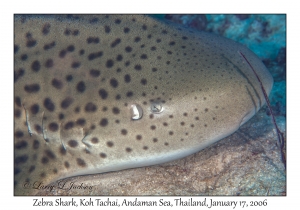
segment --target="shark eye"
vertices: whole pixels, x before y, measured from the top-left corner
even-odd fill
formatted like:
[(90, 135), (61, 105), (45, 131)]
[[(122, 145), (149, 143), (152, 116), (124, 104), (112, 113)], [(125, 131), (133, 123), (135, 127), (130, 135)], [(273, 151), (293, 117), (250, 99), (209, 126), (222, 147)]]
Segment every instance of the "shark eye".
[(159, 113), (163, 112), (164, 109), (161, 102), (155, 101), (157, 102), (152, 102), (151, 105), (150, 110), (151, 108), (151, 112), (155, 114), (159, 114)]
[(143, 115), (143, 111), (140, 105), (136, 104), (132, 104), (134, 105), (131, 105), (131, 117), (133, 120), (137, 120), (141, 119)]

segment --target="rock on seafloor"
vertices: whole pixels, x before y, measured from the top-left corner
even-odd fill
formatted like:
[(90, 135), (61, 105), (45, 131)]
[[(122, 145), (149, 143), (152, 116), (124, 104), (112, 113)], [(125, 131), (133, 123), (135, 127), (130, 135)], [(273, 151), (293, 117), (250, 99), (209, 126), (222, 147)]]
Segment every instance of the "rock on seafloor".
[[(72, 177), (52, 183), (54, 190), (40, 190), (38, 195), (286, 195), (286, 175), (277, 144), (277, 134), (271, 118), (268, 114), (268, 108), (264, 107), (235, 133), (211, 146), (195, 154), (179, 160), (159, 165), (125, 170), (100, 174)], [(200, 29), (214, 32), (218, 31), (222, 35), (238, 35), (241, 42), (247, 45), (251, 45), (251, 39), (255, 40), (254, 45), (257, 49), (264, 62), (273, 75), (275, 83), (270, 98), (279, 127), (286, 137), (285, 108), (285, 74), (286, 70), (285, 63), (285, 43), (279, 43), (286, 37), (280, 38), (281, 30), (274, 30), (284, 23), (278, 21), (280, 17), (273, 16), (269, 19), (265, 16), (238, 15), (234, 17), (224, 16), (168, 15), (166, 18)], [(219, 26), (213, 23), (212, 20), (219, 20)], [(259, 44), (256, 40), (262, 40)], [(273, 45), (273, 41), (279, 45)], [(62, 190), (57, 186), (63, 186)], [(230, 23), (229, 19), (236, 24)], [(273, 25), (277, 22), (279, 26)], [(272, 46), (276, 48), (272, 51)], [(278, 54), (270, 55), (275, 52)]]

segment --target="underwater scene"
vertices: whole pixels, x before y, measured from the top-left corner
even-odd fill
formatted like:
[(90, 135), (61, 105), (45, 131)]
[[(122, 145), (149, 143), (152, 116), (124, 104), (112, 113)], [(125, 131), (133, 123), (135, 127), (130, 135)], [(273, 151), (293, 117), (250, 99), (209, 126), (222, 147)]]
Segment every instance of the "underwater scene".
[[(194, 196), (198, 195), (209, 196), (221, 195), (240, 196), (286, 196), (286, 168), (285, 163), (286, 145), (286, 14), (152, 14), (147, 16), (131, 15), (14, 15), (14, 195), (39, 195), (138, 196), (145, 195)], [(269, 97), (271, 112), (265, 102), (262, 86)], [(279, 130), (274, 126), (272, 114), (275, 118)]]

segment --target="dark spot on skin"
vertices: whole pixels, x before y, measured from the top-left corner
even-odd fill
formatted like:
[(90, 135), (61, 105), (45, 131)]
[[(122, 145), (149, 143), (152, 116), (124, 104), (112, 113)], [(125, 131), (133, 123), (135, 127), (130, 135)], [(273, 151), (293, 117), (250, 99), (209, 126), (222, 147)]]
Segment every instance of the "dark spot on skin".
[(31, 173), (35, 170), (35, 166), (33, 165), (31, 165), (28, 171), (30, 173)]
[(151, 125), (150, 128), (151, 130), (155, 130), (156, 128), (156, 126), (155, 125)]
[(155, 51), (156, 49), (156, 47), (154, 45), (152, 48), (151, 46), (151, 51)]
[(94, 137), (91, 139), (91, 141), (92, 143), (97, 144), (99, 142), (98, 138)]
[(108, 109), (105, 105), (102, 109), (103, 112), (107, 111), (107, 109)]
[(26, 85), (24, 86), (24, 90), (28, 93), (35, 93), (39, 91), (40, 89), (40, 85), (38, 84), (29, 84), (31, 85)]
[(98, 22), (100, 20), (97, 18), (93, 18), (89, 20), (89, 23), (94, 24)]
[(126, 129), (122, 129), (121, 132), (122, 135), (127, 135), (127, 130)]
[(14, 175), (16, 175), (20, 173), (21, 171), (21, 169), (19, 168), (14, 168)]
[(50, 131), (55, 132), (59, 129), (57, 128), (59, 127), (57, 123), (53, 122), (51, 123), (50, 123), (48, 127)]
[(110, 81), (110, 85), (114, 88), (116, 88), (118, 85), (118, 81), (114, 78), (113, 77)]
[(14, 116), (15, 118), (19, 118), (21, 115), (21, 111), (19, 109), (15, 109), (14, 112)]
[(69, 146), (74, 148), (78, 146), (78, 142), (75, 140), (69, 140), (68, 143)]
[(38, 72), (40, 70), (41, 66), (39, 61), (36, 60), (32, 63), (31, 68), (34, 72)]
[(75, 113), (79, 113), (80, 111), (80, 107), (77, 106), (74, 110)]
[(203, 125), (206, 127), (207, 127), (207, 124)]
[(85, 52), (82, 48), (79, 52), (79, 55), (83, 55)]
[(37, 104), (35, 104), (31, 106), (30, 109), (31, 113), (33, 114), (37, 114), (39, 111), (39, 105)]
[(47, 157), (51, 159), (55, 159), (56, 157), (54, 153), (50, 150), (45, 150), (45, 153)]
[(64, 146), (61, 146), (59, 149), (59, 151), (61, 155), (65, 155), (66, 153), (66, 148), (65, 150)]
[(47, 157), (43, 156), (41, 160), (42, 165), (43, 164), (47, 164), (49, 161), (49, 159)]
[(170, 42), (169, 43), (170, 47), (171, 46), (175, 45), (175, 43), (176, 42), (172, 41)]
[(36, 124), (35, 125), (34, 127), (36, 132), (40, 134), (41, 132), (42, 134), (42, 129), (40, 125)]
[(64, 119), (64, 115), (65, 114), (61, 113), (60, 112), (59, 117), (60, 120)]
[(147, 81), (144, 77), (142, 80), (141, 78), (141, 83), (142, 85), (146, 85), (147, 83)]
[(70, 45), (67, 47), (67, 51), (72, 52), (75, 50), (75, 49), (74, 45)]
[(113, 48), (116, 47), (120, 42), (121, 44), (121, 40), (122, 39), (118, 38), (116, 39), (112, 42), (110, 46)]
[(23, 141), (18, 142), (15, 144), (15, 148), (19, 150), (26, 148), (28, 144), (26, 141), (22, 140)]
[(45, 44), (43, 48), (44, 50), (48, 50), (54, 47), (55, 47), (56, 43), (54, 41), (48, 44)]
[(74, 126), (74, 122), (70, 121), (66, 123), (64, 127), (64, 129), (68, 130), (69, 129), (73, 128)]
[(85, 161), (83, 159), (79, 158), (76, 159), (78, 165), (82, 167), (85, 167), (86, 165)]
[(33, 149), (36, 149), (34, 150), (38, 149), (40, 144), (38, 140), (34, 140), (33, 143)]
[(79, 34), (79, 30), (75, 29), (72, 34), (74, 36), (80, 35)]
[(113, 67), (114, 63), (115, 62), (111, 59), (108, 59), (106, 62), (106, 67), (109, 68)]
[(86, 122), (86, 120), (82, 118), (79, 118), (76, 122), (76, 124), (80, 126), (84, 126)]
[(195, 117), (195, 120), (199, 120), (199, 117)]
[(70, 35), (71, 31), (70, 29), (65, 29), (64, 33), (66, 36)]
[(52, 68), (54, 65), (54, 63), (52, 59), (48, 59), (45, 63), (45, 67), (48, 68)]
[(68, 75), (67, 74), (66, 79), (68, 82), (72, 81), (73, 77), (72, 75)]
[(111, 30), (109, 26), (106, 25), (104, 26), (105, 30), (106, 33), (110, 33)]
[(58, 170), (57, 172), (57, 169), (53, 169), (53, 173), (56, 174), (57, 174)]
[(93, 77), (99, 77), (100, 75), (100, 71), (99, 70), (91, 69), (90, 71), (90, 75)]
[(188, 116), (188, 114), (186, 113), (182, 114), (185, 116)]
[(97, 110), (97, 106), (94, 104), (90, 102), (86, 104), (85, 109), (86, 112), (95, 112)]
[(23, 164), (27, 162), (28, 158), (28, 155), (23, 155), (16, 157), (14, 161), (15, 165)]
[(100, 157), (102, 158), (106, 158), (108, 156), (104, 153), (100, 153)]
[(132, 149), (128, 147), (126, 148), (126, 152), (128, 152), (128, 153), (132, 151)]
[(204, 108), (206, 109), (203, 111), (208, 112), (208, 108)]
[(51, 99), (49, 98), (45, 98), (44, 102), (44, 106), (48, 111), (53, 112), (55, 110), (55, 106)]
[(118, 54), (116, 59), (118, 60), (116, 61), (122, 61), (123, 57), (122, 55)]
[(14, 54), (16, 54), (19, 50), (19, 46), (18, 45), (14, 45)]
[(125, 32), (123, 33), (127, 33), (131, 30), (127, 27), (125, 27), (123, 31)]
[(114, 114), (119, 114), (120, 112), (119, 108), (115, 107), (112, 109), (112, 110)]
[(32, 39), (28, 39), (30, 40), (27, 40), (26, 45), (28, 48), (34, 47), (37, 43), (36, 40)]
[(157, 70), (157, 68), (152, 68), (152, 72), (156, 72)]
[(50, 24), (49, 23), (45, 23), (42, 29), (42, 31), (43, 35), (47, 35), (50, 31)]
[(183, 122), (179, 123), (183, 126), (185, 125), (185, 122)]
[(24, 136), (24, 133), (21, 131), (17, 131), (16, 130), (15, 135), (16, 138), (20, 138)]
[(81, 63), (79, 62), (73, 62), (71, 65), (71, 67), (75, 69), (80, 67)]
[(141, 135), (137, 135), (136, 138), (137, 140), (141, 140), (142, 138), (142, 136)]
[(138, 42), (142, 39), (140, 37), (135, 37), (134, 42)]
[(14, 82), (15, 82), (23, 76), (24, 76), (25, 72), (26, 71), (22, 68), (21, 67), (18, 71), (14, 71)]
[(73, 103), (74, 99), (68, 96), (68, 97), (65, 98), (61, 103), (61, 108), (66, 109)]
[(66, 168), (69, 168), (70, 166), (69, 161), (68, 163), (66, 160), (64, 164)]
[(168, 126), (168, 123), (164, 122), (163, 124), (164, 126)]
[(21, 101), (20, 97), (15, 97), (15, 104), (20, 107), (21, 107)]
[(118, 94), (119, 95), (116, 95), (115, 99), (118, 100), (122, 99), (120, 98), (122, 97)]
[(113, 147), (114, 145), (115, 144), (111, 141), (107, 141), (109, 142), (106, 142), (106, 145), (109, 147)]
[(45, 172), (42, 172), (40, 175), (41, 178), (44, 178), (46, 176)]
[(144, 24), (143, 23), (142, 28), (143, 30), (147, 30), (147, 26)]
[(146, 54), (142, 54), (140, 58), (143, 59), (147, 59), (147, 55)]
[(175, 133), (173, 131), (169, 131), (169, 135), (173, 135)]
[(67, 53), (67, 51), (65, 50), (61, 50), (59, 54), (60, 59), (61, 58), (64, 58)]
[(52, 80), (52, 86), (58, 89), (62, 89), (63, 88), (63, 84), (62, 81), (59, 80), (55, 78)]
[(92, 43), (97, 44), (101, 41), (100, 40), (98, 37), (88, 37), (87, 39), (87, 43), (90, 44)]
[(131, 80), (131, 78), (129, 74), (126, 74), (124, 77), (124, 81), (127, 83), (129, 83)]
[(100, 124), (100, 126), (104, 127), (108, 125), (108, 121), (107, 118), (103, 118), (103, 120), (102, 118), (99, 124)]
[(138, 65), (135, 65), (134, 69), (138, 71), (140, 71), (142, 69), (141, 65), (137, 64)]
[(22, 56), (21, 54), (21, 60), (25, 61), (25, 59), (26, 61), (28, 57), (27, 54), (23, 54)]
[(120, 19), (116, 19), (115, 22), (116, 24), (120, 24), (121, 22), (121, 20)]
[(104, 89), (100, 89), (99, 91), (99, 95), (102, 99), (106, 99), (108, 96), (108, 92)]
[(158, 140), (157, 138), (153, 138), (153, 142), (155, 143), (159, 141)]
[(85, 91), (86, 87), (85, 83), (82, 81), (81, 81), (77, 84), (76, 88), (78, 92), (83, 93)]
[(133, 92), (132, 91), (128, 91), (126, 94), (127, 97), (132, 97), (133, 96)]
[(125, 46), (125, 51), (129, 53), (132, 51), (132, 47), (128, 46), (126, 48)]
[(130, 65), (130, 61), (126, 61), (125, 65), (126, 67)]
[(102, 56), (103, 54), (103, 52), (101, 51), (97, 52), (91, 53), (88, 55), (88, 59), (90, 60), (93, 60)]
[(167, 142), (165, 142), (164, 145), (167, 146), (170, 144)]
[(182, 37), (183, 40), (187, 40), (188, 38), (185, 36)]

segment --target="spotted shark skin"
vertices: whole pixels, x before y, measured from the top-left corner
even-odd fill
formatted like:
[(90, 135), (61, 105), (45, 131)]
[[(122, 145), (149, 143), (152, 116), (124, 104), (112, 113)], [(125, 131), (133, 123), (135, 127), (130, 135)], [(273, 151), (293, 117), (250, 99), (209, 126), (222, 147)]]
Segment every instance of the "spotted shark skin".
[[(254, 115), (265, 102), (260, 86), (251, 69), (242, 57), (241, 53), (246, 57), (257, 72), (268, 94), (272, 89), (273, 79), (269, 72), (257, 56), (244, 46), (228, 39), (211, 34), (197, 31), (142, 15), (112, 15), (42, 16), (16, 15), (14, 19), (14, 170), (15, 195), (33, 195), (38, 192), (32, 184), (37, 181), (46, 184), (67, 177), (88, 174), (100, 173), (163, 163), (192, 154), (231, 134)], [(133, 119), (133, 107), (138, 107), (139, 119)]]

